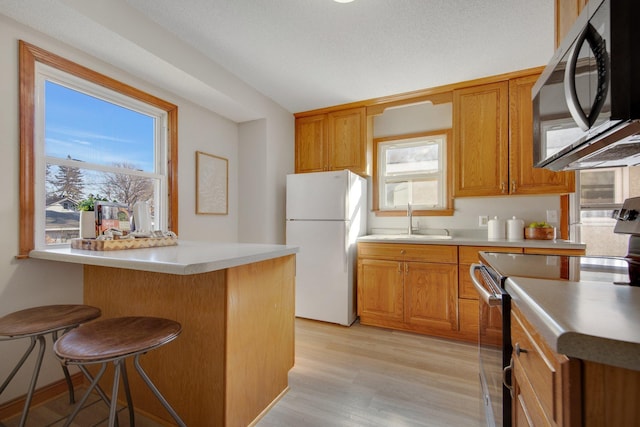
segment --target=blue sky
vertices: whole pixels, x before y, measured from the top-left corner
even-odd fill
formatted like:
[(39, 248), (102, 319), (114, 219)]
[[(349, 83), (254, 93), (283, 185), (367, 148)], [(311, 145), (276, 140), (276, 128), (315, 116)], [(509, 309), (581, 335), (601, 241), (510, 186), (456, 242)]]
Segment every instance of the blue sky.
[(62, 158), (72, 158), (86, 162), (109, 166), (123, 162), (134, 164), (137, 169), (153, 172), (154, 118), (47, 81), (45, 87), (45, 152), (47, 156)]

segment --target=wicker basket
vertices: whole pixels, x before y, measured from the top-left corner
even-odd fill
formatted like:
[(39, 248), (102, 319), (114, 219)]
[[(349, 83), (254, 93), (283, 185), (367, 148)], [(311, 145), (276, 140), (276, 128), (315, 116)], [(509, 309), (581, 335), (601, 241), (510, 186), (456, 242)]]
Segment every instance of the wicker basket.
[(71, 248), (98, 251), (122, 250), (131, 249), (137, 249), (169, 246), (178, 245), (177, 238), (169, 237), (164, 237), (160, 238), (141, 238), (131, 239), (109, 240), (83, 239), (72, 239), (71, 244)]
[(525, 239), (547, 240), (551, 240), (555, 239), (555, 227), (525, 227)]

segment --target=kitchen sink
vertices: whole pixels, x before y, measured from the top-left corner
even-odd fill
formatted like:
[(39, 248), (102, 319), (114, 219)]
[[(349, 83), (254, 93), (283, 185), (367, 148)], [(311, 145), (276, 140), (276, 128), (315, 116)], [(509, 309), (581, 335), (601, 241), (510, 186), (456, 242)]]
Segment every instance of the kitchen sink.
[(379, 234), (377, 235), (372, 235), (368, 236), (376, 239), (385, 240), (413, 240), (417, 241), (424, 240), (448, 240), (453, 237), (449, 235), (433, 235), (411, 234), (413, 235), (405, 234)]

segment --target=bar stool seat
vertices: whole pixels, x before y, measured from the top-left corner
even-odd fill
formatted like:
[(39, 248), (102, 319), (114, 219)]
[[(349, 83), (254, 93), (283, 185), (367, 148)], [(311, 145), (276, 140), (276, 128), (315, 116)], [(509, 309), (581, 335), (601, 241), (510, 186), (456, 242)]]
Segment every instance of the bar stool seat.
[[(52, 334), (52, 339), (54, 343), (58, 340), (58, 332), (65, 333), (81, 324), (97, 318), (101, 315), (100, 309), (92, 306), (73, 304), (65, 305), (48, 305), (29, 308), (8, 314), (0, 318), (0, 341), (5, 341), (26, 338), (32, 339), (30, 345), (22, 357), (4, 382), (0, 387), (0, 394), (4, 391), (33, 350), (37, 341), (39, 345), (38, 354), (19, 425), (24, 426), (41, 367), (46, 344), (45, 339), (46, 334)], [(75, 402), (73, 387), (67, 367), (63, 365), (63, 370), (67, 384), (71, 403)]]
[[(54, 350), (64, 365), (77, 365), (91, 381), (89, 388), (66, 421), (65, 426), (69, 426), (94, 388), (106, 402), (110, 401), (103, 394), (97, 385), (104, 373), (109, 362), (113, 362), (115, 368), (113, 387), (110, 402), (109, 426), (114, 426), (116, 422), (116, 405), (120, 374), (122, 378), (129, 411), (130, 425), (135, 426), (133, 405), (128, 382), (125, 360), (130, 357), (134, 357), (134, 366), (147, 385), (179, 425), (185, 427), (184, 423), (151, 381), (139, 363), (139, 357), (147, 352), (173, 341), (182, 332), (180, 323), (168, 319), (153, 317), (119, 317), (99, 320), (82, 326), (62, 336), (54, 345)], [(99, 371), (94, 378), (84, 366), (92, 364), (102, 364)]]

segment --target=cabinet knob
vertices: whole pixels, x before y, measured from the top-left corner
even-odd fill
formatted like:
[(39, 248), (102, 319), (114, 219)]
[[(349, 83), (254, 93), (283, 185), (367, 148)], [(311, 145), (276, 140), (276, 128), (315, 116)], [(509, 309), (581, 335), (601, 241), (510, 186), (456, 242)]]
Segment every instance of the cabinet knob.
[(506, 182), (501, 182), (500, 187), (501, 194), (502, 193), (506, 193), (506, 189), (507, 187), (505, 183)]
[(401, 251), (400, 249), (400, 254), (404, 255), (406, 252), (403, 248)]
[(511, 193), (515, 193), (516, 191), (516, 182), (514, 179), (512, 182), (511, 189)]
[(521, 348), (519, 343), (516, 343), (515, 346), (515, 352), (517, 356), (520, 356), (521, 353), (528, 353), (528, 350)]

